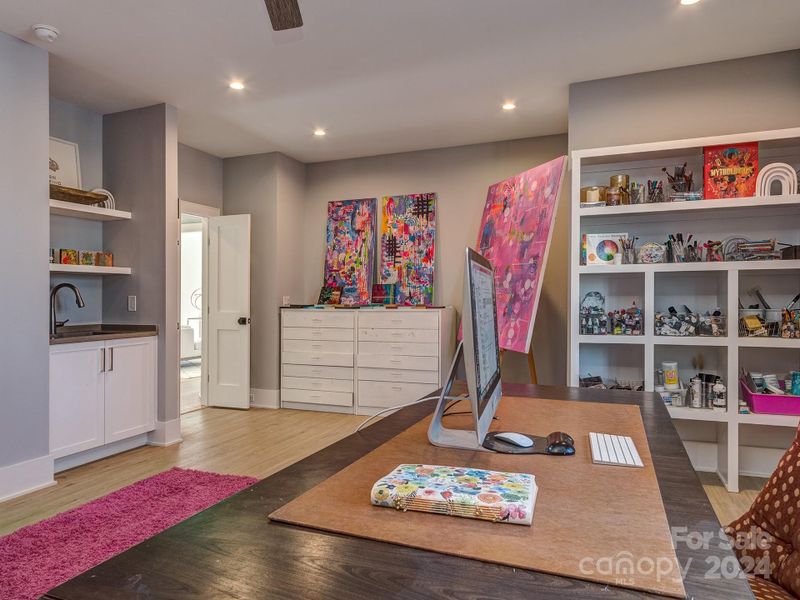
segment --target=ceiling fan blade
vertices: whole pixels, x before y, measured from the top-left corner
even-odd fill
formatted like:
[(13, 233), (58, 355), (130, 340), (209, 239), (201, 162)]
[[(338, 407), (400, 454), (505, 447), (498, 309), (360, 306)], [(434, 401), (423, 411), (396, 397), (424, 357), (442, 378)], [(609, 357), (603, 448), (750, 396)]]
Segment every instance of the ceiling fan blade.
[(297, 0), (265, 0), (265, 2), (273, 28), (276, 31), (298, 28), (302, 26), (303, 22)]

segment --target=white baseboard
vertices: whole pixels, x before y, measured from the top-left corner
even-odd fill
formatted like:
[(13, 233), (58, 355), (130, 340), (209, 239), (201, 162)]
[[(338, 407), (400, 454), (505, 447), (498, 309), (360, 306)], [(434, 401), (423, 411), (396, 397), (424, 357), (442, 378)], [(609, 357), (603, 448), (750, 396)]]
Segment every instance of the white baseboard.
[(265, 389), (251, 388), (251, 395), (250, 406), (256, 408), (263, 408), (276, 409), (280, 407), (280, 393), (278, 389)]
[(0, 502), (57, 484), (53, 476), (53, 460), (49, 455), (36, 458), (6, 466), (0, 468)]
[(57, 473), (85, 464), (99, 460), (126, 451), (149, 444), (148, 443), (148, 434), (144, 433), (133, 437), (107, 444), (78, 453), (64, 456), (60, 458), (55, 459), (54, 466), (54, 471)]
[(155, 430), (149, 433), (148, 444), (156, 446), (169, 446), (183, 442), (181, 435), (181, 419), (179, 418), (164, 422), (162, 421), (156, 421), (156, 426)]

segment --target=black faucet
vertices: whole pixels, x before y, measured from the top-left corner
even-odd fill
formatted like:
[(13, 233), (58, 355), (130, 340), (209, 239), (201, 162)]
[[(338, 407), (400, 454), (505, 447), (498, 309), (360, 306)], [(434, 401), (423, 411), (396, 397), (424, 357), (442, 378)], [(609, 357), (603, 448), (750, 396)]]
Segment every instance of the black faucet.
[(59, 290), (66, 287), (72, 290), (75, 295), (76, 303), (79, 308), (85, 307), (85, 303), (79, 290), (76, 286), (70, 283), (60, 283), (53, 287), (50, 294), (50, 336), (55, 337), (57, 332), (57, 328), (63, 326), (69, 319), (59, 322), (56, 316), (56, 295)]

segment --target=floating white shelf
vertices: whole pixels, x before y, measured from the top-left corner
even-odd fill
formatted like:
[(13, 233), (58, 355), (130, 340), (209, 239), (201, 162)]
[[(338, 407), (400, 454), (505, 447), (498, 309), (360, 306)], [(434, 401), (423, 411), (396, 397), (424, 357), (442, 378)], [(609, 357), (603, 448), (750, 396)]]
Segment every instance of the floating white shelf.
[[(702, 368), (693, 366), (696, 357), (702, 359), (704, 372), (718, 373), (727, 385), (728, 409), (723, 412), (682, 407), (667, 407), (672, 417), (680, 423), (693, 462), (698, 468), (715, 469), (731, 492), (738, 492), (740, 471), (769, 474), (783, 449), (751, 446), (739, 434), (739, 425), (797, 427), (800, 417), (763, 414), (739, 414), (739, 370), (795, 369), (800, 340), (769, 337), (738, 337), (738, 303), (750, 304), (756, 287), (777, 307), (793, 297), (800, 281), (800, 260), (603, 265), (579, 265), (582, 233), (627, 232), (641, 241), (663, 241), (673, 232), (691, 233), (700, 243), (743, 235), (751, 240), (772, 239), (800, 246), (800, 193), (760, 197), (587, 208), (580, 208), (581, 186), (607, 185), (611, 176), (624, 173), (637, 183), (665, 178), (661, 168), (687, 163), (694, 172), (696, 182), (702, 183), (704, 146), (759, 142), (759, 165), (782, 161), (800, 167), (800, 128), (579, 150), (571, 152), (570, 300), (569, 311), (570, 338), (568, 384), (578, 386), (580, 376), (589, 373), (608, 379), (643, 381), (645, 391), (653, 391), (660, 362), (676, 360), (683, 380)], [(607, 310), (618, 310), (635, 302), (642, 310), (645, 332), (643, 336), (580, 336), (580, 299), (593, 290), (605, 296)], [(680, 337), (654, 336), (653, 329), (655, 311), (685, 304), (703, 312), (718, 306), (728, 318), (727, 337)], [(785, 432), (776, 432), (776, 438), (783, 439)]]
[(781, 195), (730, 199), (712, 199), (683, 202), (671, 202), (648, 204), (590, 207), (579, 209), (579, 217), (584, 218), (599, 217), (617, 215), (639, 215), (668, 213), (670, 215), (682, 213), (694, 213), (700, 211), (727, 211), (731, 209), (738, 209), (749, 208), (759, 212), (767, 208), (786, 207), (800, 212), (800, 194)]
[(51, 215), (65, 216), (100, 221), (127, 220), (131, 219), (132, 215), (130, 212), (104, 208), (50, 199), (49, 203)]
[(130, 267), (120, 267), (116, 266), (110, 267), (83, 265), (50, 264), (50, 273), (57, 273), (81, 274), (92, 275), (130, 275), (132, 271)]

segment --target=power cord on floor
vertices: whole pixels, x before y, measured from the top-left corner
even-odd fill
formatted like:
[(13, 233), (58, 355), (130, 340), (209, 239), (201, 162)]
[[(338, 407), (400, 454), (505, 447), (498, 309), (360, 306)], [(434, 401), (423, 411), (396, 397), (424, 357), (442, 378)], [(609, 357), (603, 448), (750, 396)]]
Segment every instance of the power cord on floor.
[[(384, 409), (370, 416), (366, 419), (356, 428), (355, 433), (359, 432), (364, 426), (375, 418), (385, 413), (397, 410), (433, 399), (438, 399), (440, 395), (434, 395), (425, 397), (412, 402)], [(459, 401), (467, 397), (463, 395), (461, 396), (446, 396), (445, 399), (454, 401), (445, 409), (445, 411)]]

